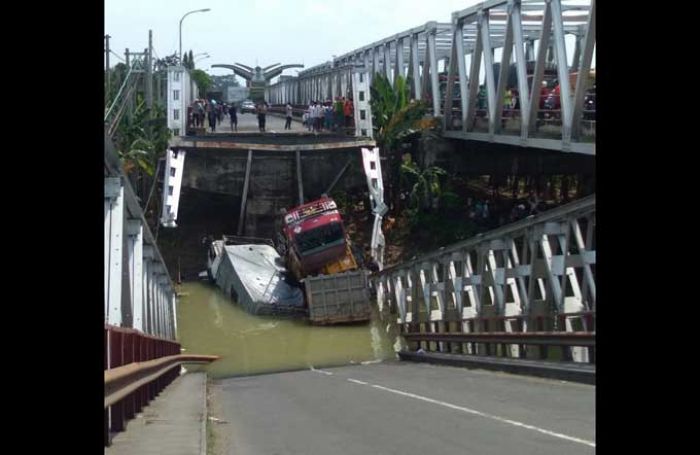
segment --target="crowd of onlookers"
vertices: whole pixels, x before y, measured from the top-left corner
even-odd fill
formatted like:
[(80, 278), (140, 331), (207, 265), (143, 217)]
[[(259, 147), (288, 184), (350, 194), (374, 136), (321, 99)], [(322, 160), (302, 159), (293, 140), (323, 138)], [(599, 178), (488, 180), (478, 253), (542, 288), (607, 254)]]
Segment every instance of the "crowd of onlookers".
[(316, 101), (312, 101), (304, 112), (302, 118), (303, 124), (307, 127), (309, 131), (336, 130), (342, 128), (349, 128), (354, 126), (354, 108), (352, 99), (343, 97), (336, 97), (335, 101), (329, 100), (325, 102)]
[(223, 121), (224, 117), (228, 115), (231, 119), (232, 129), (237, 123), (236, 107), (225, 103), (218, 103), (214, 100), (199, 99), (195, 99), (188, 108), (188, 128), (206, 128), (206, 123), (213, 133), (219, 124)]
[[(311, 131), (336, 130), (342, 128), (354, 128), (354, 108), (352, 98), (337, 97), (335, 101), (330, 100), (325, 102), (313, 101), (304, 112), (302, 118), (303, 124)], [(237, 131), (239, 107), (235, 104), (220, 103), (213, 100), (195, 99), (188, 108), (188, 128), (209, 128), (211, 132), (215, 132), (217, 128), (227, 115), (231, 124), (231, 131)], [(260, 101), (255, 106), (255, 113), (258, 119), (258, 125), (261, 132), (266, 131), (266, 116), (270, 107), (266, 101)], [(284, 130), (291, 129), (294, 108), (288, 102), (284, 108), (286, 120)]]

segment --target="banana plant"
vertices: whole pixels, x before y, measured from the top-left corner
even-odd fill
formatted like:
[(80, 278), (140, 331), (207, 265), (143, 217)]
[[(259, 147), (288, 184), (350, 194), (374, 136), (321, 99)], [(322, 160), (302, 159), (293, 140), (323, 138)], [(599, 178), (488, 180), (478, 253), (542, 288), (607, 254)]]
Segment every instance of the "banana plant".
[(407, 153), (403, 157), (401, 168), (401, 177), (410, 184), (412, 183), (409, 199), (411, 209), (416, 210), (429, 210), (435, 207), (433, 201), (441, 196), (441, 186), (440, 177), (448, 174), (445, 170), (437, 166), (432, 166), (422, 169), (412, 160), (411, 155)]
[(393, 87), (384, 74), (376, 74), (372, 81), (370, 102), (373, 118), (373, 126), (375, 130), (375, 135), (383, 148), (392, 151), (396, 149), (401, 142), (413, 134), (420, 132), (423, 126), (420, 121), (424, 118), (427, 111), (427, 105), (420, 101), (410, 101), (409, 96), (409, 89), (405, 79), (399, 75)]

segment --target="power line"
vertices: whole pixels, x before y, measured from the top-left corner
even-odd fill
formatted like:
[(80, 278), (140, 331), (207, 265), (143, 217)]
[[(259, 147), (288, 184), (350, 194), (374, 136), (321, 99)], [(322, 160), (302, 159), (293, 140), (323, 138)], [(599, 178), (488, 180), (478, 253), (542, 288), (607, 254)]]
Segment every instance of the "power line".
[(110, 53), (112, 53), (114, 55), (123, 62), (125, 62), (125, 60), (118, 54), (112, 50), (110, 48)]

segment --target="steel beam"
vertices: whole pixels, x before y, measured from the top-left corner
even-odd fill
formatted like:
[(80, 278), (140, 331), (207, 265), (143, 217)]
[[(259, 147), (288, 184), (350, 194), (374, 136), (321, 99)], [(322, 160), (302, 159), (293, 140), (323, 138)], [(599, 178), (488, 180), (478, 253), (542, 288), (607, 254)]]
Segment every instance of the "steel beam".
[(245, 210), (247, 199), (248, 187), (249, 189), (250, 174), (252, 163), (252, 148), (248, 152), (245, 177), (243, 191), (241, 201), (241, 205), (239, 217), (239, 221), (237, 233), (239, 236), (243, 234), (244, 224)]
[(143, 228), (140, 220), (127, 220), (127, 232), (129, 236), (129, 275), (132, 281), (131, 291), (132, 293), (131, 299), (132, 305), (132, 328), (139, 330), (143, 330), (143, 234)]
[[(431, 89), (432, 93), (433, 115), (436, 116), (440, 116), (440, 95), (438, 75), (438, 69), (435, 39), (436, 29), (432, 29), (427, 33), (428, 55)], [(424, 78), (426, 78), (428, 74), (424, 74)]]
[(543, 23), (539, 40), (539, 44), (533, 77), (531, 97), (529, 107), (529, 112), (527, 113), (529, 120), (528, 122), (531, 133), (535, 131), (540, 101), (541, 88), (546, 62), (546, 55), (549, 44), (551, 33), (551, 28), (552, 16), (548, 1), (545, 5)]
[(295, 154), (296, 156), (296, 168), (298, 188), (299, 205), (304, 204), (304, 198), (303, 187), (302, 174), (300, 150), (296, 150)]
[(409, 39), (410, 49), (410, 64), (409, 73), (412, 79), (413, 97), (417, 100), (422, 99), (420, 74), (418, 52), (418, 36), (411, 34)]
[(384, 53), (384, 69), (385, 75), (390, 85), (393, 85), (393, 79), (391, 75), (391, 42), (386, 42), (383, 47)]
[(124, 210), (124, 190), (120, 177), (114, 178), (105, 178), (105, 298), (105, 318), (107, 323), (117, 326), (121, 325), (122, 319), (121, 303), (122, 299), (122, 265), (123, 258)]
[(404, 77), (404, 55), (403, 51), (404, 43), (403, 38), (396, 39), (396, 47), (395, 51), (396, 51), (394, 71), (394, 81), (396, 81), (399, 76)]
[(496, 112), (495, 117), (496, 121), (489, 124), (494, 128), (489, 130), (490, 134), (501, 133), (501, 128), (504, 106), (504, 98), (506, 89), (509, 89), (508, 84), (508, 76), (510, 72), (510, 64), (513, 45), (512, 18), (512, 14), (507, 16), (505, 43), (502, 52), (496, 98)]
[(520, 1), (515, 1), (508, 6), (511, 12), (511, 16), (512, 31), (515, 43), (515, 54), (516, 68), (517, 72), (520, 109), (521, 135), (521, 139), (526, 140), (529, 133), (529, 112), (530, 100), (527, 77), (526, 64), (527, 58), (524, 51), (524, 47), (522, 29), (522, 20), (520, 10), (521, 6)]
[(591, 0), (591, 6), (588, 24), (584, 40), (584, 45), (583, 54), (581, 59), (580, 68), (576, 83), (575, 96), (572, 119), (572, 137), (576, 139), (580, 138), (581, 125), (585, 96), (587, 88), (588, 76), (591, 66), (593, 52), (595, 44), (595, 0)]
[(562, 139), (565, 144), (570, 142), (571, 138), (572, 114), (572, 101), (568, 65), (562, 16), (561, 0), (550, 0), (550, 8), (553, 20), (554, 40), (554, 48), (556, 55), (558, 73), (560, 90), (560, 98), (562, 125)]
[(456, 29), (453, 36), (454, 41), (454, 45), (456, 48), (457, 64), (460, 89), (461, 118), (462, 130), (466, 132), (467, 123), (468, 99), (466, 65), (463, 38), (463, 31), (464, 27), (463, 23), (460, 21), (456, 23)]
[[(456, 65), (458, 58), (458, 50), (456, 45), (452, 45), (452, 52), (449, 65), (447, 79), (446, 94), (443, 109), (444, 114), (443, 119), (443, 129), (451, 129), (452, 125), (452, 107), (453, 103), (454, 81), (457, 72)], [(452, 38), (457, 39), (456, 33), (454, 34)]]
[(488, 14), (482, 11), (477, 16), (477, 20), (481, 30), (481, 38), (483, 49), (483, 54), (485, 69), (486, 84), (488, 101), (489, 123), (489, 131), (495, 131), (495, 122), (500, 120), (496, 118), (496, 92), (493, 69), (493, 49), (491, 45)]
[(483, 52), (481, 34), (482, 36), (482, 31), (481, 27), (477, 27), (477, 33), (476, 46), (473, 53), (471, 55), (471, 61), (469, 77), (469, 93), (468, 108), (467, 123), (465, 126), (465, 131), (472, 131), (477, 105), (477, 94), (479, 90), (479, 76), (482, 54)]

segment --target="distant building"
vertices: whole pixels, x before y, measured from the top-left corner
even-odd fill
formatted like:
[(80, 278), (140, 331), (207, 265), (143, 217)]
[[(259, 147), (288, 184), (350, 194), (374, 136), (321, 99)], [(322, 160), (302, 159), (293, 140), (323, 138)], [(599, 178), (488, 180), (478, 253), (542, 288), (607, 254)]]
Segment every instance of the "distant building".
[(188, 108), (191, 104), (194, 98), (196, 91), (196, 84), (190, 77), (189, 71), (182, 66), (172, 66), (167, 68), (167, 126), (173, 132), (173, 136), (185, 136), (188, 118)]

